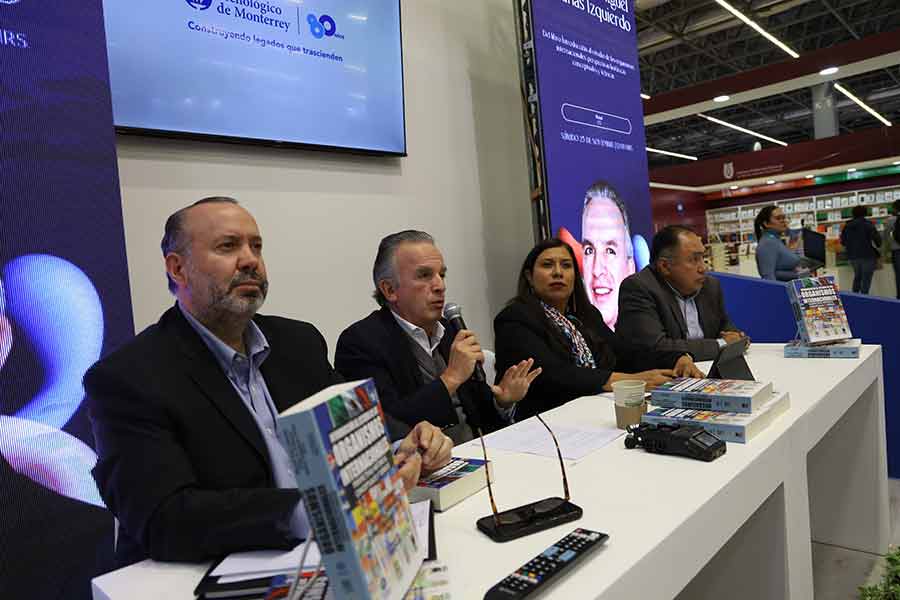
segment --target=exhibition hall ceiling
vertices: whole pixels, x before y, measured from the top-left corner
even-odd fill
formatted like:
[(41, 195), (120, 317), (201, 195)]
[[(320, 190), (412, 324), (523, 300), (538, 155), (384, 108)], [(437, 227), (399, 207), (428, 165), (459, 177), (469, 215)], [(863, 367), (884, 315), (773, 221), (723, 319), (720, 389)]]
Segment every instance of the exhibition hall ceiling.
[[(781, 62), (794, 60), (784, 51), (713, 0), (637, 0), (636, 11), (642, 91), (651, 97), (684, 89)], [(895, 30), (900, 36), (900, 0), (728, 0), (729, 4), (802, 56), (841, 44)], [(808, 87), (706, 111), (707, 115), (791, 144), (814, 139), (812, 88)], [(766, 148), (773, 144), (692, 115), (646, 126), (647, 147), (695, 156), (701, 160), (752, 150), (756, 141)], [(895, 125), (900, 127), (900, 65), (895, 65), (834, 80)], [(843, 94), (834, 91), (840, 134), (885, 126)], [(685, 163), (682, 159), (648, 152), (650, 168)]]

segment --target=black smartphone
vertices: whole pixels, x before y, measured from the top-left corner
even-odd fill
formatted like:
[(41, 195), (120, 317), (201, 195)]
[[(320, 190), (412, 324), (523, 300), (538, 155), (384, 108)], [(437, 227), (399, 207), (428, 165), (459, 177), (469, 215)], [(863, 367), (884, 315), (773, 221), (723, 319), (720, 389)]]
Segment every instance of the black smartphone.
[(495, 515), (489, 515), (481, 518), (476, 522), (477, 528), (497, 543), (509, 541), (562, 524), (580, 519), (584, 511), (578, 506), (562, 498), (552, 497), (505, 511)]

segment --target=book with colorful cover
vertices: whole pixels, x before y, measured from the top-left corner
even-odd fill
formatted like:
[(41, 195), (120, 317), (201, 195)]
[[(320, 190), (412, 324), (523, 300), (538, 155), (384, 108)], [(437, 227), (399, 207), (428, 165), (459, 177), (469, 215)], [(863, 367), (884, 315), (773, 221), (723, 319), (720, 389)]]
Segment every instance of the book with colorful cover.
[(449, 573), (448, 567), (441, 561), (429, 561), (424, 563), (406, 596), (405, 600), (451, 600)]
[(778, 416), (785, 412), (791, 406), (788, 392), (783, 393), (770, 395), (768, 400), (762, 403), (752, 413), (724, 412), (677, 408), (657, 408), (643, 415), (640, 420), (645, 423), (672, 425), (698, 425), (725, 442), (745, 443), (750, 441), (770, 424)]
[[(487, 486), (484, 470), (486, 461), (479, 459), (453, 457), (446, 466), (427, 476), (421, 477), (416, 487), (410, 491), (410, 498), (412, 502), (429, 499), (437, 512), (444, 511)], [(492, 469), (489, 462), (487, 467), (489, 475), (493, 481)]]
[(713, 411), (750, 413), (763, 402), (769, 399), (772, 391), (772, 382), (762, 382), (726, 379), (676, 378), (651, 390), (651, 404), (667, 408), (682, 408)]
[[(447, 565), (438, 561), (426, 561), (421, 567), (412, 584), (406, 594), (403, 600), (451, 600), (450, 583)], [(265, 596), (264, 600), (291, 600), (288, 596), (293, 584), (293, 577), (286, 575), (279, 575), (271, 579), (271, 583)], [(303, 600), (333, 600), (333, 595), (326, 575), (320, 575), (304, 591)], [(304, 575), (304, 581), (299, 582), (302, 586), (312, 575)]]
[(417, 538), (406, 492), (395, 464), (375, 386), (371, 379), (332, 386), (296, 404), (278, 417), (278, 435), (293, 463), (298, 484), (334, 595), (343, 599), (400, 600), (405, 596), (424, 559), (426, 541)]
[(788, 282), (787, 287), (789, 297), (801, 340), (808, 345), (817, 345), (846, 340), (852, 337), (846, 314), (833, 276), (822, 276), (796, 279)]
[(861, 341), (858, 337), (850, 340), (814, 346), (806, 344), (799, 340), (795, 340), (789, 343), (784, 346), (784, 358), (858, 358), (860, 353)]

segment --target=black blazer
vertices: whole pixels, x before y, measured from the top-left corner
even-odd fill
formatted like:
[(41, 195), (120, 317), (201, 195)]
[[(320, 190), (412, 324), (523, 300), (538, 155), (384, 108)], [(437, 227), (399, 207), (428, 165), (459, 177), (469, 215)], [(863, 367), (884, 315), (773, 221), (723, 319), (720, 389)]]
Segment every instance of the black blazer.
[(653, 351), (690, 353), (696, 361), (714, 360), (720, 351), (717, 339), (721, 331), (738, 331), (726, 312), (721, 287), (717, 279), (709, 275), (694, 301), (696, 305), (704, 338), (691, 340), (687, 339), (688, 328), (673, 291), (658, 272), (650, 266), (627, 278), (621, 283), (619, 293), (619, 314), (616, 326), (616, 334), (639, 352)]
[[(160, 560), (202, 560), (239, 550), (292, 548), (299, 540), (287, 529), (289, 518), (300, 497), (297, 489), (276, 489), (266, 445), (251, 415), (205, 344), (176, 306), (126, 345), (94, 365), (84, 378), (98, 459), (93, 474), (105, 503), (121, 522), (116, 554), (120, 566), (148, 557)], [(271, 352), (260, 368), (274, 403), (280, 411), (340, 380), (328, 362), (325, 338), (309, 323), (275, 317), (257, 316), (253, 319), (269, 341)]]
[[(458, 418), (447, 389), (440, 379), (425, 383), (411, 346), (411, 340), (397, 322), (389, 308), (383, 307), (344, 330), (338, 339), (335, 357), (335, 367), (347, 380), (374, 377), (381, 403), (387, 415), (411, 428), (419, 421), (426, 420), (439, 427), (457, 424)], [(506, 424), (495, 410), (491, 388), (486, 384), (470, 380), (459, 387), (457, 393), (471, 428), (481, 427), (485, 433), (496, 430)], [(445, 323), (446, 333), (439, 346), (439, 352), (448, 360), (454, 335), (453, 328)]]
[(850, 220), (841, 231), (840, 240), (842, 245), (846, 248), (848, 257), (850, 260), (876, 258), (880, 255), (881, 237), (875, 225), (864, 217), (858, 217)]
[(503, 309), (494, 319), (497, 374), (522, 360), (534, 357), (534, 367), (542, 367), (542, 372), (531, 384), (527, 394), (516, 406), (515, 421), (520, 420), (561, 405), (580, 396), (599, 394), (614, 371), (631, 372), (648, 368), (672, 368), (683, 352), (650, 353), (645, 357), (638, 357), (627, 344), (622, 343), (605, 324), (599, 311), (592, 306), (588, 309), (591, 315), (590, 322), (576, 324), (594, 356), (597, 367), (592, 369), (577, 366), (568, 346), (554, 325), (533, 307), (516, 300)]

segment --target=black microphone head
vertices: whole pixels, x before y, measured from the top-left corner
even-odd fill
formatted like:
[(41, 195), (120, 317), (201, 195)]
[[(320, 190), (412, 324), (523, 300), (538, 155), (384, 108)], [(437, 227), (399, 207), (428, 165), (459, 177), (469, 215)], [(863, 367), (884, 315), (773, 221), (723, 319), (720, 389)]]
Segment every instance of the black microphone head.
[(444, 318), (450, 321), (461, 318), (461, 309), (459, 305), (455, 303), (447, 303), (443, 310), (443, 314)]

